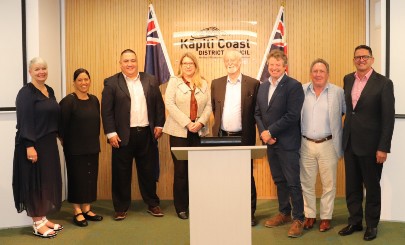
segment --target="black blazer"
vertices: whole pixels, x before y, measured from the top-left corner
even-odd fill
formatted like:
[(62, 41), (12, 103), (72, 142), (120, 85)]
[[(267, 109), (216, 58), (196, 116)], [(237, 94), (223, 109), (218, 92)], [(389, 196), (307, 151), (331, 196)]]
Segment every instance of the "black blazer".
[[(128, 144), (130, 133), (130, 118), (131, 100), (129, 91), (123, 74), (120, 72), (104, 80), (104, 88), (102, 93), (101, 110), (102, 120), (105, 134), (116, 132), (121, 140), (120, 145), (124, 146)], [(155, 78), (155, 77), (146, 73), (140, 72), (140, 78), (146, 99), (148, 115), (149, 125), (152, 135), (155, 127), (163, 127), (165, 120), (165, 108), (162, 96), (159, 88), (159, 84)], [(152, 137), (156, 141), (156, 138)]]
[(269, 103), (268, 100), (268, 96), (270, 84), (268, 80), (265, 81), (260, 85), (257, 98), (255, 113), (255, 117), (258, 128), (259, 134), (268, 129), (272, 135), (272, 137), (277, 139), (277, 142), (272, 146), (285, 150), (299, 150), (301, 145), (301, 136), (300, 123), (301, 111), (305, 97), (301, 83), (294, 79), (285, 75), (279, 83)]
[[(254, 115), (257, 93), (259, 85), (259, 81), (251, 77), (242, 74), (241, 89), (241, 110), (242, 124), (242, 145), (255, 145), (256, 141), (256, 131)], [(211, 86), (211, 100), (212, 108), (214, 115), (213, 136), (217, 136), (220, 129), (225, 98), (227, 80), (227, 76), (226, 76), (213, 80)]]
[(379, 73), (373, 71), (367, 83), (362, 92), (355, 109), (353, 109), (351, 92), (355, 79), (354, 73), (349, 74), (344, 77), (344, 88), (346, 105), (347, 109), (343, 132), (343, 149), (346, 149), (349, 139), (351, 140), (351, 146), (354, 153), (360, 156), (375, 156), (377, 150), (385, 152), (390, 152), (391, 142), (394, 127), (395, 117), (395, 101), (392, 81)]

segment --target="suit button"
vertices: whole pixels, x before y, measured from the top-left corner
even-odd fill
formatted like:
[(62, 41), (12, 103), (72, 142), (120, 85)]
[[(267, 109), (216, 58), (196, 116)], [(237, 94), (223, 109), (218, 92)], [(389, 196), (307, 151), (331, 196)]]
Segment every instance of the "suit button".
[(352, 115), (355, 115), (355, 112), (353, 110)]

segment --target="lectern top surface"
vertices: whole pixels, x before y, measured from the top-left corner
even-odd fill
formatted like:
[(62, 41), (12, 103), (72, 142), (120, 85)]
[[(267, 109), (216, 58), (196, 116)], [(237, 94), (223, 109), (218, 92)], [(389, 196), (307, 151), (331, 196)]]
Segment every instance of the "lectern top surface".
[(251, 153), (251, 158), (254, 159), (261, 158), (266, 155), (267, 150), (267, 146), (218, 146), (214, 147), (210, 146), (212, 147), (171, 147), (171, 149), (176, 158), (180, 160), (187, 160), (188, 158), (188, 152), (193, 151), (208, 151), (206, 152), (213, 151), (250, 151)]

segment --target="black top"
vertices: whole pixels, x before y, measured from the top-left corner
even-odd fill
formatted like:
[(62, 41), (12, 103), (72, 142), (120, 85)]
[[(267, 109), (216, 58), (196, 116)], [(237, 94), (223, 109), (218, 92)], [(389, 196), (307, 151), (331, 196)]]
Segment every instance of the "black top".
[(96, 96), (89, 94), (88, 93), (89, 99), (85, 100), (80, 100), (75, 93), (72, 93), (63, 98), (60, 103), (61, 111), (61, 121), (60, 136), (63, 140), (63, 145), (65, 154), (78, 155), (100, 153), (100, 144), (99, 140), (100, 128), (100, 103)]
[(31, 83), (29, 83), (22, 88), (21, 88), (17, 96), (16, 101), (17, 124), (16, 145), (21, 143), (27, 147), (34, 146), (36, 141), (46, 135), (58, 132), (59, 112), (60, 114), (59, 106), (56, 100), (53, 89), (45, 84), (50, 98), (47, 97)]

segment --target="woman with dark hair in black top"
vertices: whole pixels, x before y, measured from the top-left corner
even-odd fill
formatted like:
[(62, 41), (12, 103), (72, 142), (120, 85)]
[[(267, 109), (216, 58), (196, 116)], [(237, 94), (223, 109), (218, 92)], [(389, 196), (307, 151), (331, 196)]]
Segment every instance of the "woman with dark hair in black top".
[(60, 113), (58, 104), (55, 97), (53, 89), (45, 84), (48, 74), (48, 69), (47, 64), (41, 57), (36, 57), (31, 60), (29, 66), (29, 71), (32, 81), (19, 90), (16, 100), (17, 128), (13, 166), (13, 190), (15, 206), (19, 213), (26, 210), (28, 216), (33, 219), (33, 234), (43, 238), (51, 238), (56, 236), (58, 231), (62, 230), (63, 226), (51, 222), (47, 220), (46, 215), (60, 210), (62, 197), (61, 195), (62, 189), (61, 171), (59, 153), (57, 143), (58, 125)]
[(94, 213), (91, 209), (90, 203), (96, 201), (97, 197), (98, 164), (100, 148), (99, 136), (100, 130), (100, 105), (97, 97), (88, 93), (91, 82), (89, 72), (85, 69), (81, 68), (74, 71), (74, 85), (75, 91), (64, 98), (60, 101), (61, 115), (61, 127), (60, 134), (63, 144), (67, 168), (68, 184), (68, 201), (73, 204), (74, 212), (73, 222), (77, 225), (83, 227), (88, 225), (87, 220), (94, 221), (101, 221), (103, 217)]

